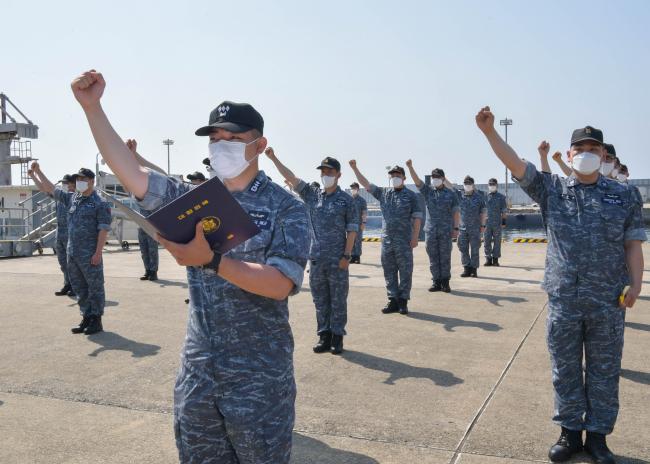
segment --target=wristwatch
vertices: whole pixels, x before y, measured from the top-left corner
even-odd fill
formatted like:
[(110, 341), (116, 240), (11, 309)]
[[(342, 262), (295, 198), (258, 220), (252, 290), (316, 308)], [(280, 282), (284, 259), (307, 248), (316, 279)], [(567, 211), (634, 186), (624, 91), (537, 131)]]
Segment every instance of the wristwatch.
[(351, 259), (351, 255), (349, 254), (345, 254), (341, 257), (349, 261)]
[(215, 250), (213, 250), (213, 256), (212, 260), (208, 263), (200, 267), (203, 269), (209, 269), (214, 270), (214, 272), (218, 274), (219, 267), (222, 256), (221, 253), (220, 253)]

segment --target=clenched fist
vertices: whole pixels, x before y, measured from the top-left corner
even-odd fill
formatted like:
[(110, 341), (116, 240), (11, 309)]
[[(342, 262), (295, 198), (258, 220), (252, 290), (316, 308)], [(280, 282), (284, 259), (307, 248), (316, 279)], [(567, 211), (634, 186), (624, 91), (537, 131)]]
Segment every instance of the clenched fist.
[(556, 151), (552, 156), (553, 160), (557, 161), (561, 159), (562, 155), (560, 151)]
[(355, 169), (356, 167), (356, 159), (355, 161), (354, 159), (349, 161), (349, 164), (352, 169)]
[(491, 112), (489, 106), (485, 106), (478, 113), (475, 118), (478, 127), (485, 135), (489, 132), (494, 130), (494, 125), (495, 117)]
[(409, 158), (406, 162), (406, 166), (410, 168), (411, 166), (412, 168), (412, 160), (410, 159)]
[(103, 94), (106, 84), (102, 75), (94, 70), (91, 70), (84, 73), (73, 80), (71, 86), (74, 95), (78, 102), (85, 108), (98, 104)]
[(538, 147), (538, 151), (540, 155), (545, 157), (549, 155), (548, 154), (550, 150), (550, 145), (546, 140), (542, 141)]
[(275, 155), (274, 150), (272, 147), (267, 147), (265, 151), (266, 156), (270, 159), (272, 160), (275, 159)]
[(31, 164), (31, 169), (32, 171), (36, 171), (40, 170), (40, 166), (38, 162), (37, 161), (33, 161)]
[(137, 141), (134, 139), (127, 139), (126, 144), (128, 149), (133, 153), (137, 153)]

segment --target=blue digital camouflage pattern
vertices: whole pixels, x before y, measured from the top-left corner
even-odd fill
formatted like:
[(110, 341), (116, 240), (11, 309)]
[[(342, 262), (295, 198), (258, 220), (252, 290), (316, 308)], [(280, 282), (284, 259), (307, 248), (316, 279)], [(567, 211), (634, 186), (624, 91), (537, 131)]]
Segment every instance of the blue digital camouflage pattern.
[[(586, 430), (607, 434), (613, 430), (618, 411), (618, 384), (623, 343), (624, 311), (617, 308), (618, 298), (629, 279), (625, 257), (625, 242), (632, 240), (646, 241), (647, 237), (644, 229), (641, 208), (628, 186), (600, 176), (595, 184), (583, 185), (572, 175), (564, 182), (556, 175), (538, 172), (532, 163), (528, 163), (522, 180), (515, 179), (532, 199), (538, 203), (546, 218), (548, 242), (543, 288), (549, 295), (547, 327), (547, 342), (551, 358), (553, 382), (555, 393), (555, 422), (573, 430)], [(582, 362), (583, 349), (585, 354), (586, 373), (583, 381)]]
[(95, 191), (89, 196), (84, 196), (78, 192), (66, 197), (56, 192), (61, 190), (56, 188), (54, 197), (66, 202), (69, 206), (67, 256), (67, 270), (71, 286), (77, 296), (81, 314), (85, 316), (100, 316), (104, 314), (105, 298), (103, 262), (95, 266), (91, 264), (91, 259), (96, 251), (99, 231), (104, 230), (110, 230), (111, 220), (111, 212), (109, 204), (101, 199)]
[[(249, 293), (216, 275), (214, 271), (197, 267), (187, 267), (190, 296), (190, 313), (180, 369), (174, 392), (175, 434), (181, 463), (224, 464), (283, 464), (289, 462), (295, 412), (294, 405), (296, 392), (293, 367), (293, 338), (289, 322), (287, 299), (279, 301)], [(308, 218), (305, 206), (260, 171), (249, 187), (242, 192), (233, 192), (233, 196), (251, 216), (261, 230), (259, 234), (225, 254), (232, 259), (273, 266), (294, 283), (293, 295), (300, 291), (309, 248)], [(147, 194), (140, 204), (146, 210), (153, 211), (187, 191), (189, 187), (178, 180), (150, 171)]]
[(310, 273), (309, 277), (310, 287), (317, 314), (317, 333), (330, 332), (337, 335), (346, 335), (345, 328), (347, 320), (347, 299), (349, 287), (349, 270), (339, 269), (339, 262), (344, 253), (348, 233), (359, 231), (359, 215), (356, 204), (350, 195), (344, 192), (338, 187), (330, 194), (301, 180), (295, 188), (307, 206), (310, 219), (311, 248), (310, 253)]
[(488, 192), (485, 196), (487, 211), (487, 216), (486, 227), (484, 231), (484, 250), (486, 258), (501, 258), (502, 229), (502, 221), (503, 215), (507, 213), (507, 204), (505, 195), (498, 192)]
[(426, 234), (426, 250), (429, 258), (431, 275), (434, 282), (451, 278), (451, 263), (453, 216), (459, 209), (458, 197), (455, 192), (445, 187), (435, 188), (424, 183), (420, 186), (420, 191), (424, 197), (427, 211), (425, 230)]
[(413, 252), (410, 244), (412, 236), (414, 219), (422, 219), (423, 213), (417, 194), (405, 187), (399, 189), (379, 187), (371, 184), (368, 192), (379, 201), (383, 217), (381, 259), (389, 299), (394, 298), (410, 299), (410, 294), (412, 282), (413, 262)]
[(457, 242), (458, 247), (461, 253), (461, 264), (465, 267), (471, 267), (477, 269), (480, 263), (479, 251), (481, 246), (481, 234), (480, 230), (481, 220), (481, 214), (486, 214), (486, 207), (484, 194), (476, 189), (473, 193), (468, 194), (463, 191), (456, 191), (459, 201), (461, 221), (459, 234)]
[(360, 194), (351, 196), (356, 204), (357, 210), (359, 214), (358, 218), (358, 222), (360, 226), (359, 230), (356, 237), (353, 249), (351, 255), (360, 257), (362, 255), (363, 237), (364, 232), (361, 227), (364, 213), (367, 215), (367, 202)]
[(70, 285), (67, 269), (67, 252), (68, 230), (68, 226), (69, 206), (73, 192), (69, 192), (59, 188), (55, 188), (53, 194), (56, 204), (56, 219), (57, 223), (55, 248), (58, 262), (61, 270), (64, 276), (64, 285)]

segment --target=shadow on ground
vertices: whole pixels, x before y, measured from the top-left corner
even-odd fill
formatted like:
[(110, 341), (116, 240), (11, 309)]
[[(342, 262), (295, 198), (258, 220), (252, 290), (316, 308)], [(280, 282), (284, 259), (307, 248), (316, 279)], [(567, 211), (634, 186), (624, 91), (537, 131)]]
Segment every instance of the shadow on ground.
[(107, 351), (121, 351), (130, 352), (132, 357), (139, 358), (150, 356), (154, 356), (158, 354), (161, 347), (157, 345), (142, 343), (129, 339), (112, 332), (99, 332), (99, 333), (87, 336), (88, 340), (101, 346), (88, 355), (92, 357), (96, 357), (101, 353)]
[(291, 464), (379, 464), (379, 461), (362, 454), (336, 449), (314, 438), (303, 435), (299, 433), (294, 433)]
[(464, 382), (464, 380), (455, 376), (452, 372), (437, 369), (412, 366), (408, 364), (360, 352), (347, 350), (343, 352), (342, 357), (347, 361), (369, 369), (387, 373), (389, 376), (383, 383), (389, 385), (394, 385), (396, 381), (408, 378), (416, 378), (426, 379), (431, 381), (438, 386), (449, 387), (457, 385)]
[(502, 330), (501, 326), (497, 324), (479, 321), (470, 321), (458, 318), (442, 316), (431, 314), (410, 311), (408, 317), (415, 319), (439, 324), (443, 326), (446, 331), (450, 332), (454, 332), (457, 327), (479, 328), (485, 331), (494, 332)]

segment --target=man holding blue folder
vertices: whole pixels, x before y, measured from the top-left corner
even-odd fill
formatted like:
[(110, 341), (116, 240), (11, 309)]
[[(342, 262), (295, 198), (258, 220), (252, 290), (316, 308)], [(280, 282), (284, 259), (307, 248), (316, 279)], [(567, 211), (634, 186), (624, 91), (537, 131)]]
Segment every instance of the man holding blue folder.
[[(187, 266), (191, 302), (187, 333), (174, 398), (176, 440), (181, 463), (231, 463), (280, 464), (289, 462), (294, 421), (296, 392), (293, 367), (293, 339), (288, 319), (288, 296), (298, 293), (301, 287), (309, 242), (307, 213), (303, 205), (259, 170), (257, 158), (266, 148), (261, 115), (250, 105), (224, 101), (210, 114), (209, 125), (198, 129), (195, 134), (209, 137), (210, 164), (232, 195), (256, 222), (260, 233), (223, 255), (211, 249), (204, 235), (201, 222), (197, 222), (195, 238), (185, 245), (158, 238), (180, 265)], [(143, 208), (154, 211), (192, 188), (176, 179), (142, 168), (111, 125), (100, 104), (105, 82), (101, 74), (89, 70), (74, 80), (71, 89), (84, 110), (96, 142), (105, 160), (124, 186), (138, 198)]]

